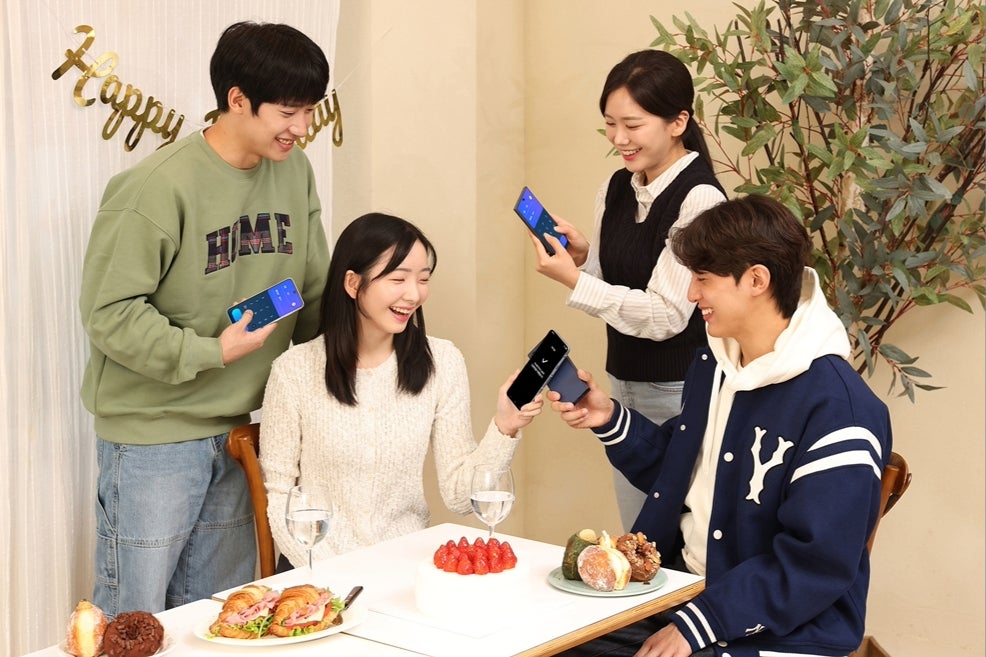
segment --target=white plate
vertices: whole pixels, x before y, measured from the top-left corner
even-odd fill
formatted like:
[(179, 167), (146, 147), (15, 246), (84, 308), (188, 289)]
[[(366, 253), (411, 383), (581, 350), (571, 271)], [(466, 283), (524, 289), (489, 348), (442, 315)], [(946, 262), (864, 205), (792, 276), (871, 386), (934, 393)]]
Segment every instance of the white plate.
[(305, 642), (315, 640), (345, 631), (361, 623), (368, 616), (368, 611), (359, 598), (347, 610), (342, 613), (343, 622), (332, 626), (324, 630), (304, 635), (289, 637), (266, 636), (256, 639), (239, 639), (212, 635), (209, 629), (222, 607), (221, 603), (215, 602), (215, 612), (193, 630), (194, 635), (200, 639), (215, 644), (231, 645), (241, 647), (268, 647)]
[[(162, 644), (158, 651), (153, 654), (157, 657), (169, 653), (177, 644), (175, 638), (165, 631), (163, 638)], [(58, 647), (60, 652), (67, 657), (74, 657), (67, 650), (67, 645), (63, 641)]]
[(668, 574), (660, 568), (654, 578), (649, 582), (629, 582), (624, 589), (611, 591), (600, 591), (592, 588), (580, 580), (568, 580), (563, 577), (561, 566), (551, 571), (547, 578), (548, 583), (561, 590), (581, 595), (597, 597), (621, 597), (637, 595), (653, 592), (663, 587), (668, 582)]

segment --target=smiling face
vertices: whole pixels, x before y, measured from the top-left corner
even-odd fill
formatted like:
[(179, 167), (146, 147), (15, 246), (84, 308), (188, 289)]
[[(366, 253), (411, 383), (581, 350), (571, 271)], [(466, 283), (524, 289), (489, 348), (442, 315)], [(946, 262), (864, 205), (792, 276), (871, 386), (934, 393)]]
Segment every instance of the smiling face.
[(718, 275), (706, 272), (693, 272), (688, 292), (689, 301), (695, 302), (700, 310), (710, 336), (721, 338), (729, 337), (739, 339), (748, 331), (748, 320), (750, 312), (749, 295), (750, 271), (747, 271), (738, 282), (730, 275)]
[(314, 116), (314, 105), (293, 106), (271, 103), (262, 103), (255, 114), (251, 112), (245, 116), (244, 146), (247, 153), (255, 158), (255, 165), (263, 157), (274, 161), (282, 161), (287, 158), (298, 139), (306, 135)]
[(361, 340), (392, 339), (394, 335), (404, 331), (416, 311), (428, 299), (431, 264), (427, 251), (421, 241), (416, 241), (405, 259), (392, 271), (380, 277), (389, 262), (394, 249), (387, 250), (370, 270), (365, 282), (355, 272), (349, 271), (346, 275), (346, 290), (350, 297), (357, 300), (359, 312), (359, 333)]
[(644, 183), (648, 184), (687, 152), (680, 138), (687, 126), (688, 114), (683, 111), (674, 121), (668, 121), (645, 110), (633, 99), (626, 87), (620, 87), (608, 95), (604, 115), (607, 138), (620, 153), (627, 169), (635, 173), (644, 172)]

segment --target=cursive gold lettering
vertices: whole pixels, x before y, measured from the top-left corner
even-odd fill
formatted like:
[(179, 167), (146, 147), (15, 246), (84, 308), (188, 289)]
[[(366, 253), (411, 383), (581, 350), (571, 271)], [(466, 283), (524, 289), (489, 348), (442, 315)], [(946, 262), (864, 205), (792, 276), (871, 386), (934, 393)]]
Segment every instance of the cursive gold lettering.
[(299, 140), (299, 145), (303, 148), (309, 143), (314, 141), (315, 137), (322, 129), (331, 125), (333, 126), (332, 139), (335, 146), (340, 146), (343, 142), (342, 111), (335, 88), (332, 93), (315, 106), (313, 121), (308, 130), (306, 135)]
[(146, 128), (166, 139), (162, 146), (173, 142), (177, 138), (185, 116), (180, 114), (175, 121), (176, 111), (172, 109), (164, 116), (164, 105), (152, 96), (147, 96), (145, 105), (143, 92), (132, 84), (124, 84), (112, 71), (117, 67), (118, 57), (115, 52), (106, 52), (95, 59), (91, 66), (82, 61), (95, 39), (95, 30), (89, 25), (78, 25), (75, 30), (75, 34), (86, 34), (82, 44), (78, 49), (65, 51), (65, 60), (52, 74), (52, 78), (57, 80), (74, 67), (82, 71), (73, 91), (73, 100), (81, 107), (87, 107), (95, 103), (95, 98), (85, 98), (82, 92), (91, 78), (105, 78), (98, 97), (102, 103), (114, 109), (103, 126), (102, 137), (108, 141), (116, 134), (125, 118), (134, 122), (124, 140), (124, 149), (129, 152), (135, 149)]

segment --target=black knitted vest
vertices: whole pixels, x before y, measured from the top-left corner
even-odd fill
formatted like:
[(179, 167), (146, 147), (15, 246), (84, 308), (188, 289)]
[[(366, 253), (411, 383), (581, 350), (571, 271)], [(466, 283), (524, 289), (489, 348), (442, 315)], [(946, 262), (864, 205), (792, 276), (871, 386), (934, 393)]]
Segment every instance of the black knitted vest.
[[(637, 202), (630, 180), (633, 174), (625, 169), (615, 172), (610, 181), (600, 230), (599, 255), (603, 279), (608, 283), (642, 290), (646, 288), (658, 259), (665, 246), (669, 230), (678, 218), (681, 204), (689, 192), (697, 185), (706, 184), (723, 189), (704, 160), (696, 157), (654, 201), (646, 219), (640, 223), (635, 222)], [(662, 341), (625, 335), (607, 325), (607, 372), (620, 380), (659, 382), (682, 380), (697, 348), (707, 344), (705, 326), (697, 307), (682, 333)]]

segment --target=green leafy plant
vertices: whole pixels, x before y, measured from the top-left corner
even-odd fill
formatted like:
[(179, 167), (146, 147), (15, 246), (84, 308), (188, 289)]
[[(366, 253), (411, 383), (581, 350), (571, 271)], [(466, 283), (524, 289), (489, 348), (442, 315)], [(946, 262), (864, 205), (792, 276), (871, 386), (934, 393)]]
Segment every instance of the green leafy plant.
[(945, 303), (973, 312), (958, 290), (971, 289), (985, 308), (983, 211), (984, 161), (984, 8), (979, 0), (773, 0), (750, 9), (736, 4), (738, 13), (721, 32), (711, 35), (689, 15), (673, 19), (673, 30), (651, 17), (658, 34), (650, 46), (670, 51), (694, 69), (696, 81), (696, 117), (710, 134), (718, 170), (740, 177), (736, 193), (761, 193), (777, 198), (802, 219), (816, 241), (813, 259), (827, 297), (848, 329), (858, 370), (871, 375), (881, 358), (893, 368), (891, 392), (898, 387), (913, 401), (915, 387), (931, 391), (938, 386), (917, 382), (931, 375), (913, 364), (918, 360), (885, 339), (895, 322), (913, 307)]

